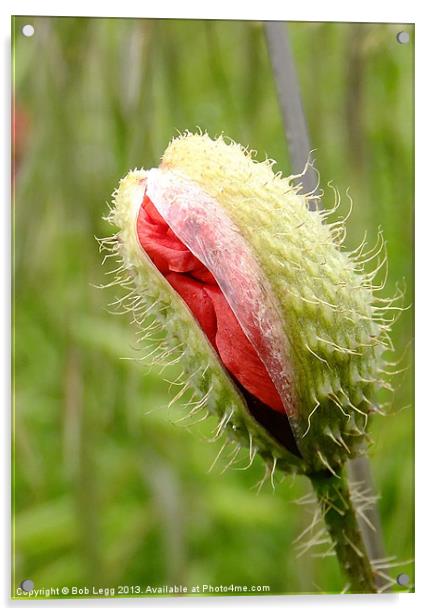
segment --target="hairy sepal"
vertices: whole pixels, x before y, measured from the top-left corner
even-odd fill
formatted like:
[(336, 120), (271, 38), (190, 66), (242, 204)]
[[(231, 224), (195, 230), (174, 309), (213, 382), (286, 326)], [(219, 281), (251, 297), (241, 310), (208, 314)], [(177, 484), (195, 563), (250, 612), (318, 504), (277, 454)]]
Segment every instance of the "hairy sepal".
[[(225, 138), (210, 139), (208, 135), (185, 133), (171, 142), (162, 158), (161, 169), (174, 172), (197, 184), (210, 198), (215, 199), (247, 245), (256, 263), (260, 280), (266, 282), (267, 294), (278, 312), (283, 332), (281, 342), (289, 354), (291, 370), (290, 380), (294, 385), (292, 396), (297, 406), (296, 421), (289, 413), (298, 447), (311, 472), (326, 470), (337, 473), (347, 458), (362, 454), (366, 447), (366, 434), (369, 415), (378, 409), (375, 403), (378, 389), (387, 385), (381, 377), (384, 365), (383, 354), (389, 347), (389, 322), (382, 316), (392, 309), (391, 300), (377, 306), (373, 281), (379, 267), (370, 274), (364, 264), (372, 259), (362, 251), (354, 255), (344, 252), (340, 244), (345, 232), (344, 223), (327, 224), (328, 212), (310, 211), (307, 206), (312, 195), (304, 195), (291, 178), (284, 178), (272, 171), (273, 161), (255, 162), (250, 151), (234, 142), (227, 143)], [(267, 368), (277, 388), (277, 377), (268, 363)], [(233, 265), (238, 256), (234, 250), (228, 258)], [(386, 256), (379, 255), (381, 265), (386, 263)]]
[(138, 213), (147, 187), (149, 172), (144, 170), (134, 170), (122, 179), (113, 196), (113, 207), (108, 220), (118, 228), (115, 247), (123, 262), (128, 288), (132, 285), (141, 301), (131, 310), (137, 314), (135, 320), (138, 325), (142, 320), (141, 315), (148, 311), (162, 327), (165, 337), (164, 351), (168, 362), (174, 359), (167, 353), (174, 348), (183, 374), (181, 382), (195, 392), (197, 401), (204, 400), (208, 411), (219, 419), (214, 439), (227, 437), (261, 456), (269, 467), (295, 473), (304, 472), (306, 468), (305, 462), (285, 449), (249, 413), (245, 400), (234, 384), (187, 305), (166, 280), (143, 250), (138, 240), (136, 227)]

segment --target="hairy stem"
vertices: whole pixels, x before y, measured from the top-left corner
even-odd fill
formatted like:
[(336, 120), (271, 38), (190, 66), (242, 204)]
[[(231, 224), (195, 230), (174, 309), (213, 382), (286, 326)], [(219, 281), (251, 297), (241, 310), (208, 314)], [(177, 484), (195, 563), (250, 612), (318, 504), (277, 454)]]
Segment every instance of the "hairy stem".
[(374, 575), (361, 534), (346, 476), (342, 473), (341, 477), (322, 473), (309, 476), (322, 511), (327, 528), (333, 543), (337, 558), (341, 568), (348, 580), (351, 592), (358, 593), (377, 593), (377, 588), (374, 579)]
[[(361, 533), (363, 537), (369, 559), (373, 561), (385, 560), (386, 555), (380, 518), (377, 502), (373, 502), (363, 516), (358, 517)], [(349, 481), (360, 485), (362, 490), (366, 491), (369, 497), (377, 497), (377, 492), (375, 488), (369, 460), (365, 455), (348, 461), (347, 468)]]

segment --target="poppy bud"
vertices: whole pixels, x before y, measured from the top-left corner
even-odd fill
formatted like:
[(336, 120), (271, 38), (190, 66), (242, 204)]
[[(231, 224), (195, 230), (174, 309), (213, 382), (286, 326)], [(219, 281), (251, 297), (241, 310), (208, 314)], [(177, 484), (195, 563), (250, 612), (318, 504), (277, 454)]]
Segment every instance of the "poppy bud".
[(166, 334), (161, 359), (174, 360), (177, 351), (186, 383), (198, 393), (197, 402), (219, 417), (217, 436), (224, 432), (260, 455), (275, 468), (309, 474), (325, 471), (336, 474), (346, 459), (363, 451), (369, 414), (374, 411), (377, 388), (382, 387), (383, 353), (388, 347), (388, 321), (383, 317), (392, 300), (375, 300), (374, 272), (366, 273), (364, 264), (379, 253), (363, 253), (365, 242), (351, 254), (340, 249), (345, 222), (327, 224), (328, 211), (309, 211), (308, 202), (314, 195), (304, 195), (294, 176), (286, 178), (272, 171), (272, 161), (256, 162), (249, 151), (235, 143), (187, 132), (170, 142), (157, 169), (130, 171), (116, 190), (109, 219), (118, 229), (112, 246), (122, 257), (124, 271), (118, 277), (129, 289), (128, 301), (138, 324), (151, 314)]

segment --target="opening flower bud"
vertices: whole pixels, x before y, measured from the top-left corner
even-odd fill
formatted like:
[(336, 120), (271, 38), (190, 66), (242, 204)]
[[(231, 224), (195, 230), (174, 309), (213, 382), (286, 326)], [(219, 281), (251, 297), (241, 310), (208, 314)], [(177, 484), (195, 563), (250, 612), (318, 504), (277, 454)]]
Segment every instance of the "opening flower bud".
[[(274, 174), (271, 161), (255, 162), (250, 152), (236, 143), (227, 143), (222, 137), (212, 140), (206, 134), (184, 134), (170, 142), (158, 169), (130, 171), (117, 188), (109, 220), (119, 229), (111, 245), (121, 255), (127, 275), (128, 299), (138, 324), (151, 314), (166, 336), (161, 356), (168, 361), (179, 359), (186, 384), (197, 390), (197, 403), (219, 416), (216, 437), (225, 432), (280, 469), (310, 474), (323, 471), (336, 473), (347, 458), (358, 454), (365, 444), (365, 432), (378, 388), (384, 383), (380, 375), (389, 326), (383, 316), (391, 301), (376, 305), (373, 279), (376, 272), (365, 273), (364, 262), (372, 256), (363, 252), (364, 243), (357, 252), (344, 253), (339, 242), (345, 223), (327, 224), (328, 211), (309, 211), (308, 199), (294, 179)], [(123, 271), (118, 280), (125, 282)]]

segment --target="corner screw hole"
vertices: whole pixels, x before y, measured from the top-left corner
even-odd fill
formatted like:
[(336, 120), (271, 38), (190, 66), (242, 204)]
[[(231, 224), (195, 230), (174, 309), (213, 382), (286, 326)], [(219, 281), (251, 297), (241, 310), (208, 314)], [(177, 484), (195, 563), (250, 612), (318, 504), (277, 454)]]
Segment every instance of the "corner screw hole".
[(409, 576), (407, 575), (408, 574), (402, 573), (398, 575), (396, 579), (398, 585), (403, 586), (408, 586), (409, 584)]
[(26, 592), (31, 592), (34, 588), (34, 582), (30, 579), (26, 579), (22, 581), (20, 585), (21, 589)]
[(400, 31), (402, 32), (397, 33), (396, 38), (398, 43), (401, 44), (408, 44), (410, 40), (410, 37), (409, 32), (405, 31)]
[(33, 36), (35, 31), (33, 26), (30, 24), (26, 24), (28, 25), (24, 25), (22, 29), (22, 34), (26, 37), (31, 37)]

